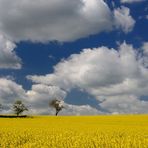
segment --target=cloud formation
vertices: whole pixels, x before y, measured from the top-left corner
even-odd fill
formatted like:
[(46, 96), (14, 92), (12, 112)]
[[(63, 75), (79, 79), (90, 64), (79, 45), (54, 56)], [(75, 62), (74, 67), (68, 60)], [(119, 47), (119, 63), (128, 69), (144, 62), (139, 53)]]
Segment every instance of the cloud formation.
[(116, 49), (104, 47), (104, 46), (92, 49), (84, 49), (81, 53), (72, 55), (67, 59), (63, 60), (57, 64), (54, 68), (54, 73), (49, 74), (44, 76), (28, 76), (27, 78), (31, 80), (35, 83), (30, 90), (24, 90), (22, 86), (18, 84), (13, 80), (6, 78), (0, 78), (0, 103), (2, 103), (5, 109), (3, 112), (6, 113), (12, 113), (11, 109), (13, 102), (17, 99), (21, 99), (30, 108), (29, 114), (54, 114), (54, 109), (49, 108), (48, 104), (49, 100), (55, 98), (59, 98), (64, 100), (68, 93), (73, 89), (77, 88), (84, 93), (86, 92), (93, 96), (92, 99), (94, 98), (98, 100), (98, 109), (92, 107), (91, 104), (85, 105), (74, 105), (65, 103), (65, 109), (62, 110), (60, 114), (63, 115), (82, 115), (91, 114), (122, 113), (147, 113), (148, 100), (143, 100), (143, 96), (148, 96), (148, 71), (146, 67), (147, 49), (147, 42), (145, 42), (141, 48), (143, 54), (139, 54), (136, 49), (134, 49), (132, 45), (129, 45), (124, 42)]
[[(12, 1), (8, 0), (0, 0), (0, 29), (1, 33), (7, 37), (7, 38), (17, 42), (22, 41), (43, 42), (52, 41), (54, 40), (63, 42), (64, 41), (71, 41), (85, 37), (105, 31), (110, 31), (114, 29), (114, 25), (117, 26), (119, 25), (123, 31), (127, 32), (131, 30), (133, 26), (133, 22), (131, 17), (129, 13), (129, 9), (125, 8), (118, 9), (113, 13), (109, 8), (107, 4), (102, 0), (74, 0), (76, 1), (68, 0), (41, 0), (43, 1), (38, 0), (34, 1), (28, 0), (16, 0)], [(122, 17), (124, 22), (120, 22), (122, 21), (118, 17)]]
[(113, 113), (120, 114), (124, 113), (128, 114), (135, 113), (135, 114), (142, 113), (147, 113), (148, 101), (145, 101), (141, 100), (135, 96), (133, 95), (125, 95), (127, 94), (123, 95), (111, 96), (108, 96), (108, 99), (107, 99), (100, 104), (101, 107), (107, 109), (109, 113), (115, 114)]
[[(75, 54), (55, 65), (54, 72), (45, 76), (28, 76), (27, 78), (38, 84), (33, 84), (31, 90), (25, 91), (22, 86), (7, 78), (1, 78), (0, 91), (0, 101), (5, 105), (7, 112), (11, 111), (9, 105), (16, 99), (22, 99), (25, 103), (30, 104), (31, 109), (30, 113), (39, 113), (43, 114), (52, 113), (54, 111), (48, 108), (48, 101), (54, 97), (64, 99), (69, 91), (76, 88), (88, 93), (95, 97), (98, 101), (98, 105), (110, 113), (116, 112), (121, 113), (127, 113), (127, 110), (134, 113), (139, 112), (146, 112), (147, 102), (139, 99), (143, 96), (147, 95), (148, 83), (148, 72), (146, 68), (148, 64), (147, 43), (145, 42), (142, 48), (143, 54), (140, 56), (132, 46), (125, 43), (120, 45), (119, 49), (110, 49), (107, 47), (100, 47), (92, 49), (85, 49), (79, 54)], [(135, 21), (130, 14), (130, 9), (124, 6), (110, 10), (107, 4), (102, 0), (74, 0), (76, 1), (68, 0), (38, 0), (34, 1), (28, 0), (16, 0), (12, 1), (8, 0), (0, 0), (0, 68), (9, 69), (21, 69), (21, 59), (16, 54), (14, 50), (16, 46), (15, 44), (21, 41), (42, 42), (54, 41), (54, 40), (62, 42), (75, 40), (102, 32), (108, 32), (116, 29), (126, 33), (131, 32), (135, 24)], [(67, 110), (63, 110), (63, 114), (97, 114), (102, 112), (95, 109), (88, 104), (80, 106), (67, 104), (65, 103)], [(134, 108), (132, 104), (136, 105)]]
[(143, 51), (143, 56), (142, 63), (146, 66), (144, 67), (148, 67), (148, 42), (144, 42), (142, 47)]
[(67, 95), (65, 91), (61, 90), (59, 87), (55, 86), (49, 86), (41, 84), (36, 84), (38, 85), (33, 85), (31, 89), (32, 90), (27, 91), (27, 101), (29, 105), (30, 103), (30, 110), (31, 108), (30, 112), (33, 114), (38, 114), (36, 113), (42, 114), (46, 114), (51, 113), (52, 115), (53, 109), (52, 111), (49, 107), (49, 104), (48, 104), (50, 100), (57, 98), (63, 100), (66, 96)]
[[(68, 59), (62, 61), (54, 67), (54, 73), (43, 76), (29, 76), (27, 77), (36, 83), (40, 83), (46, 85), (50, 85), (57, 86), (67, 91), (77, 88), (86, 92), (92, 95), (97, 99), (102, 102), (99, 105), (109, 112), (114, 110), (109, 109), (108, 104), (110, 103), (115, 105), (125, 103), (125, 108), (119, 107), (115, 107), (115, 110), (121, 113), (127, 113), (126, 109), (134, 113), (137, 112), (143, 112), (147, 110), (142, 106), (147, 106), (147, 101), (140, 101), (140, 97), (148, 95), (147, 91), (148, 89), (148, 71), (143, 62), (141, 62), (144, 57), (139, 55), (133, 47), (132, 45), (129, 45), (124, 42), (124, 43), (120, 45), (118, 50), (112, 49), (105, 47), (100, 47), (92, 49), (85, 49), (79, 54), (75, 54), (71, 55)], [(135, 105), (136, 110), (131, 108), (133, 102)], [(128, 105), (128, 100), (131, 105)]]
[(16, 54), (14, 50), (15, 46), (16, 47), (14, 43), (9, 40), (7, 40), (1, 33), (0, 35), (0, 68), (3, 69), (20, 69), (21, 67), (21, 60)]
[(3, 113), (10, 113), (12, 112), (11, 107), (12, 109), (12, 105), (14, 102), (15, 101), (19, 99), (23, 100), (24, 102), (26, 99), (26, 93), (24, 89), (23, 90), (22, 86), (17, 84), (13, 81), (9, 79), (4, 78), (0, 78), (0, 102), (2, 105), (4, 109), (3, 111), (2, 109)]
[(58, 113), (61, 115), (95, 115), (102, 114), (104, 113), (94, 108), (89, 105), (78, 105), (80, 106), (76, 105), (65, 104), (67, 103), (64, 104), (65, 109), (64, 109), (60, 112)]
[(38, 0), (34, 1), (28, 0), (16, 0), (12, 1), (8, 0), (0, 0), (0, 68), (9, 69), (21, 69), (21, 59), (16, 55), (15, 51), (16, 44), (21, 41), (39, 42), (46, 43), (44, 42), (54, 41), (65, 42), (72, 41), (102, 32), (108, 32), (116, 29), (127, 33), (133, 30), (135, 22), (130, 14), (130, 10), (126, 7), (117, 8), (111, 11), (107, 4), (102, 0), (74, 0), (76, 1), (68, 0), (44, 0), (42, 1)]
[[(22, 87), (22, 86), (18, 84), (14, 81), (10, 79), (4, 78), (0, 78), (0, 104), (2, 104), (2, 108), (3, 108), (1, 112), (4, 113), (13, 113), (12, 108), (13, 103), (17, 100), (22, 100), (28, 108), (30, 110), (26, 113), (29, 114), (48, 114), (53, 115), (55, 114), (55, 110), (53, 108), (49, 108), (49, 104), (48, 104), (51, 99), (57, 98), (63, 100), (66, 96), (67, 93), (56, 86), (49, 86), (41, 84), (37, 84), (32, 86), (31, 90), (25, 91)], [(95, 109), (88, 105), (80, 105), (82, 106), (73, 105), (65, 103), (64, 105), (65, 109), (63, 109), (60, 113), (60, 115), (90, 115), (103, 113)]]
[(122, 6), (121, 8), (118, 8), (114, 10), (115, 24), (115, 25), (117, 28), (121, 28), (125, 33), (127, 33), (131, 31), (132, 31), (133, 28), (135, 24), (135, 20), (130, 16), (130, 9), (126, 7)]
[(142, 2), (146, 0), (121, 0), (121, 3), (131, 3), (138, 2)]

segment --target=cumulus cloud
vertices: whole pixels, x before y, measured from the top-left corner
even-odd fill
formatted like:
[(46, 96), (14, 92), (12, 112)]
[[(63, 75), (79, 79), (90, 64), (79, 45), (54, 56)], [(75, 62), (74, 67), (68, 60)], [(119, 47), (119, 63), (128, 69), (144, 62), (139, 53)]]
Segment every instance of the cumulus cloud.
[(144, 51), (144, 55), (148, 55), (148, 42), (144, 42), (143, 45), (143, 47), (142, 47)]
[[(0, 28), (5, 34), (11, 38), (16, 41), (27, 40), (35, 41), (44, 42), (52, 40), (65, 41), (73, 40), (93, 34), (102, 31), (111, 29), (111, 13), (107, 5), (103, 0), (94, 0), (90, 1), (86, 0), (74, 0), (76, 1), (68, 0), (44, 0), (42, 1), (38, 0), (34, 1), (26, 0), (21, 1), (19, 0), (12, 1), (6, 0), (0, 0)], [(8, 12), (9, 9), (9, 14)]]
[(119, 8), (114, 10), (114, 12), (111, 11), (106, 3), (102, 0), (74, 0), (76, 1), (68, 0), (44, 0), (42, 1), (38, 0), (34, 1), (28, 0), (16, 0), (12, 1), (8, 0), (0, 0), (0, 68), (21, 69), (21, 60), (16, 54), (14, 50), (16, 46), (15, 43), (22, 41), (43, 42), (54, 41), (54, 40), (62, 42), (67, 41), (72, 41), (95, 34), (105, 31), (107, 32), (116, 29), (121, 29), (126, 33), (132, 30), (134, 26), (134, 19), (130, 16), (130, 12), (128, 8), (124, 7)]
[(3, 78), (0, 78), (0, 83), (1, 81), (0, 86), (0, 98), (2, 103), (10, 103), (10, 101), (14, 101), (16, 99), (24, 99), (25, 97), (25, 92), (21, 85), (15, 83), (14, 81)]
[(143, 96), (148, 96), (148, 71), (143, 61), (146, 57), (147, 53), (147, 42), (144, 43), (140, 50), (143, 50), (143, 54), (140, 56), (136, 49), (131, 45), (125, 44), (125, 42), (119, 45), (118, 49), (108, 48), (104, 46), (92, 49), (85, 49), (78, 54), (74, 54), (58, 63), (54, 68), (54, 73), (49, 74), (44, 76), (28, 76), (28, 78), (37, 84), (33, 84), (31, 90), (25, 91), (22, 86), (14, 82), (14, 80), (6, 78), (1, 78), (0, 89), (0, 101), (5, 107), (5, 113), (11, 111), (10, 105), (17, 99), (20, 99), (28, 105), (30, 109), (29, 114), (54, 114), (54, 109), (49, 108), (48, 104), (49, 100), (55, 98), (59, 98), (64, 100), (67, 95), (71, 90), (76, 88), (81, 91), (86, 92), (92, 95), (92, 100), (94, 98), (98, 100), (98, 106), (99, 110), (92, 107), (91, 104), (85, 105), (72, 105), (65, 103), (65, 108), (59, 113), (62, 115), (78, 115), (110, 113), (147, 113), (148, 101), (142, 99)]
[(1, 110), (5, 113), (8, 113), (6, 112), (10, 113), (12, 112), (11, 107), (12, 109), (12, 103), (13, 105), (14, 101), (19, 99), (23, 101), (27, 100), (26, 99), (26, 93), (24, 89), (23, 90), (22, 86), (17, 84), (13, 81), (9, 79), (4, 78), (0, 78), (0, 102), (3, 106), (4, 110)]
[[(43, 76), (29, 76), (27, 77), (36, 83), (47, 85), (51, 84), (51, 85), (60, 87), (67, 91), (69, 91), (75, 88), (85, 91), (93, 96), (100, 101), (103, 101), (104, 103), (112, 98), (117, 98), (116, 96), (122, 96), (118, 98), (121, 102), (127, 101), (122, 98), (124, 98), (131, 101), (129, 96), (136, 96), (136, 99), (133, 99), (133, 103), (136, 100), (139, 107), (141, 103), (145, 106), (147, 105), (147, 102), (141, 102), (140, 99), (141, 96), (148, 95), (147, 91), (148, 89), (148, 70), (141, 61), (143, 58), (143, 56), (138, 56), (138, 52), (134, 49), (132, 45), (128, 45), (125, 42), (119, 46), (118, 50), (112, 49), (105, 47), (100, 47), (92, 49), (85, 49), (79, 54), (72, 54), (69, 58), (64, 60), (57, 64), (54, 68), (54, 73)], [(126, 113), (125, 109), (120, 108), (116, 109), (121, 113)], [(108, 109), (107, 105), (104, 105), (104, 109)], [(112, 99), (115, 104), (117, 99)], [(131, 113), (136, 111), (131, 109)], [(127, 104), (127, 111), (129, 106)], [(142, 105), (141, 108), (142, 111)]]
[(148, 42), (144, 42), (142, 47), (143, 55), (142, 61), (146, 68), (147, 66), (148, 68)]
[[(32, 114), (48, 114), (53, 115), (55, 114), (55, 110), (54, 109), (49, 107), (49, 101), (55, 98), (57, 98), (63, 101), (64, 103), (64, 99), (68, 93), (56, 86), (50, 86), (42, 84), (36, 84), (34, 85), (33, 85), (31, 90), (27, 91), (27, 101), (30, 106), (30, 111), (28, 111)], [(60, 113), (59, 111), (59, 115), (88, 115), (101, 114), (102, 112), (97, 110), (97, 109), (90, 107), (92, 106), (87, 105), (83, 105), (77, 106), (79, 105), (73, 105), (65, 103), (64, 104), (64, 108)]]
[(6, 69), (10, 68), (8, 69), (20, 69), (21, 67), (21, 60), (16, 54), (14, 50), (15, 46), (16, 47), (14, 43), (9, 40), (7, 40), (1, 33), (0, 35), (0, 68)]
[(42, 114), (46, 114), (51, 113), (54, 111), (49, 108), (49, 100), (51, 100), (57, 98), (62, 100), (66, 97), (66, 93), (65, 91), (60, 89), (59, 87), (55, 86), (49, 86), (41, 84), (36, 84), (38, 85), (33, 85), (31, 90), (27, 91), (27, 99), (29, 105), (30, 103), (30, 112), (33, 114), (38, 114), (36, 113)]
[(89, 105), (83, 105), (77, 106), (79, 105), (73, 105), (67, 104), (65, 103), (64, 105), (65, 109), (64, 109), (60, 112), (59, 113), (59, 114), (64, 115), (95, 115), (102, 114), (104, 113), (94, 108)]
[(120, 28), (126, 33), (130, 32), (133, 28), (135, 23), (135, 21), (130, 15), (130, 9), (126, 7), (122, 6), (121, 8), (118, 8), (114, 10), (115, 24), (116, 27), (119, 28)]
[(102, 47), (91, 49), (85, 49), (79, 54), (75, 54), (71, 55), (68, 59), (62, 61), (54, 67), (54, 71), (56, 71), (52, 74), (49, 74), (45, 76), (28, 76), (28, 78), (32, 79), (34, 82), (48, 84), (46, 85), (51, 84), (55, 85), (58, 84), (61, 88), (68, 89), (76, 87), (85, 87), (83, 88), (91, 87), (95, 87), (112, 85), (120, 83), (128, 76), (129, 77), (136, 77), (140, 72), (140, 66), (138, 62), (136, 60), (136, 52), (134, 51), (132, 46), (125, 43), (121, 44), (118, 51), (114, 49), (110, 49), (106, 47)]
[(90, 0), (92, 1), (84, 0), (74, 0), (76, 1), (68, 0), (44, 0), (42, 1), (38, 0), (34, 1), (26, 0), (17, 0), (13, 1), (7, 0), (0, 0), (0, 68), (9, 69), (21, 69), (21, 60), (16, 54), (14, 50), (16, 46), (15, 43), (22, 41), (43, 42), (54, 41), (54, 40), (62, 42), (67, 41), (72, 41), (95, 34), (105, 31), (107, 32), (116, 29), (114, 28), (123, 30), (126, 33), (132, 30), (134, 26), (134, 19), (130, 16), (130, 12), (128, 8), (124, 7), (119, 8), (114, 10), (114, 12), (111, 11), (106, 3), (102, 0)]
[[(114, 24), (117, 23), (117, 27), (119, 24), (123, 30), (123, 31), (128, 32), (133, 26), (133, 21), (129, 14), (129, 10), (124, 8), (118, 9), (115, 12), (115, 18), (113, 12), (109, 8), (107, 4), (102, 0), (73, 0), (75, 1), (69, 0), (38, 0), (34, 1), (28, 0), (16, 0), (12, 1), (8, 0), (0, 0), (0, 30), (7, 38), (17, 42), (22, 41), (45, 42), (54, 40), (63, 42), (64, 41), (71, 41), (91, 35), (99, 33), (103, 31), (110, 31), (114, 29)], [(118, 18), (125, 19), (122, 21)], [(130, 29), (128, 29), (128, 24), (129, 26)]]
[(117, 114), (124, 113), (128, 114), (133, 113), (147, 113), (148, 101), (143, 101), (139, 100), (136, 96), (132, 95), (120, 95), (122, 96), (118, 95), (120, 96), (113, 96), (109, 97), (99, 105), (103, 108), (107, 108), (109, 113), (119, 113)]
[(121, 3), (131, 3), (138, 2), (142, 2), (146, 0), (121, 0)]
[[(55, 98), (62, 99), (63, 101), (66, 96), (67, 93), (63, 90), (56, 86), (49, 86), (41, 84), (37, 84), (32, 86), (31, 90), (25, 91), (22, 87), (22, 86), (18, 84), (14, 81), (6, 78), (0, 78), (0, 103), (2, 104), (3, 108), (1, 112), (4, 113), (13, 113), (12, 110), (12, 104), (17, 100), (22, 100), (26, 105), (29, 109), (28, 114), (48, 114), (53, 115), (55, 114), (55, 110), (51, 108), (49, 108), (49, 104), (48, 106), (49, 101)], [(65, 110), (64, 108), (60, 113), (60, 115), (90, 115), (102, 113), (96, 109), (95, 109), (88, 105), (83, 105), (79, 106), (75, 105), (71, 105), (66, 103), (64, 103)]]

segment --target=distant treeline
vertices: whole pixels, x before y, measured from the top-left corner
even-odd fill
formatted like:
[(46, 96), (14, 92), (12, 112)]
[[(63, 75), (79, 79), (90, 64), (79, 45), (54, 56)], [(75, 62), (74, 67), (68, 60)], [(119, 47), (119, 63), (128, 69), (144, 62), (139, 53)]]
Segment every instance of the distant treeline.
[(18, 116), (16, 115), (0, 115), (0, 118), (25, 118), (29, 116), (26, 115), (22, 115)]

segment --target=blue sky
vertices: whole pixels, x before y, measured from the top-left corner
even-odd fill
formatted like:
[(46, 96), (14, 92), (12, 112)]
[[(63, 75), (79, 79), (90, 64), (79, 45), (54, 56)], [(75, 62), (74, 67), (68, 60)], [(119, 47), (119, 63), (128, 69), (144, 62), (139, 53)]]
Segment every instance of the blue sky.
[[(31, 2), (30, 0), (22, 1), (16, 0), (10, 3), (9, 0), (2, 0), (0, 3), (0, 63), (0, 75), (1, 79), (0, 90), (0, 101), (5, 107), (4, 113), (9, 113), (12, 103), (18, 98), (30, 106), (30, 113), (39, 114), (52, 114), (52, 110), (47, 105), (50, 100), (56, 97), (62, 99), (67, 107), (61, 114), (90, 114), (123, 113), (147, 113), (148, 101), (148, 95), (147, 91), (148, 87), (148, 68), (148, 34), (148, 1), (144, 0), (122, 0), (118, 1), (102, 0), (76, 0), (75, 2), (66, 0), (54, 1), (45, 0), (37, 2)], [(63, 5), (67, 2), (67, 6)]]

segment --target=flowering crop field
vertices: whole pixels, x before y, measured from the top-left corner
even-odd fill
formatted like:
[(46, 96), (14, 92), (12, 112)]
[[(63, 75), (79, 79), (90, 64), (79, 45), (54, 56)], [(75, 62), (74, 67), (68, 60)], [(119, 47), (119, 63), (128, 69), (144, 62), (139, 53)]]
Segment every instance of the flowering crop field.
[(54, 116), (35, 116), (32, 118), (12, 118), (14, 119), (6, 118), (0, 118), (0, 148), (148, 148), (148, 115), (107, 115), (105, 116)]

